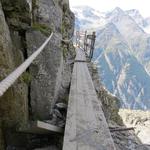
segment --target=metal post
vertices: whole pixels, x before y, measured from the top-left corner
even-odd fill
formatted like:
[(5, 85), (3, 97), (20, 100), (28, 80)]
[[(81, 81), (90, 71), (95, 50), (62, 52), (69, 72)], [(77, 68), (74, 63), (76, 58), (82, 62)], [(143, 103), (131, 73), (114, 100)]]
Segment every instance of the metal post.
[(97, 33), (93, 32), (91, 42), (90, 55), (90, 61), (93, 57), (94, 45), (95, 44), (96, 34)]
[(80, 32), (79, 30), (78, 39), (78, 45), (80, 48), (81, 43), (80, 45)]
[(87, 46), (87, 31), (85, 31), (84, 42), (84, 50), (85, 52), (87, 48), (86, 44)]

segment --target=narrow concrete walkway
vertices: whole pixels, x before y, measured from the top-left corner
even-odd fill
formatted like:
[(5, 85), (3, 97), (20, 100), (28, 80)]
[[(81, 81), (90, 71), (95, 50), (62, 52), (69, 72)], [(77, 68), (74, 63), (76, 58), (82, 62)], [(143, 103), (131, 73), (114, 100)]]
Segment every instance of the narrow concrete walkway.
[[(109, 131), (108, 126), (106, 121), (95, 91), (93, 83), (87, 66), (86, 62), (82, 62), (82, 61), (86, 61), (85, 55), (83, 51), (81, 49), (77, 49), (76, 63), (75, 61), (72, 77), (71, 88), (69, 98), (67, 117), (65, 131), (64, 139), (63, 150), (115, 150), (115, 147), (111, 136)], [(79, 63), (78, 60), (81, 60)]]

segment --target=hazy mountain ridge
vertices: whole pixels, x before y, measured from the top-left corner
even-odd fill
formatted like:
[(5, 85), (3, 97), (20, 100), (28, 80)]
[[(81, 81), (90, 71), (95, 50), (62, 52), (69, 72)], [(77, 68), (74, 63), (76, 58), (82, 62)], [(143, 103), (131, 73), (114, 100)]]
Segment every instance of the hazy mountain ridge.
[(109, 22), (113, 22), (119, 31), (124, 37), (128, 44), (130, 48), (130, 50), (147, 69), (148, 73), (149, 72), (149, 68), (150, 54), (149, 50), (150, 48), (150, 35), (146, 33), (145, 32), (143, 28), (138, 24), (137, 23), (131, 16), (127, 15), (127, 13), (118, 8), (117, 8), (110, 14), (108, 18)]
[[(80, 24), (80, 29), (86, 28), (87, 29), (96, 27), (100, 27), (108, 23), (109, 21), (107, 19), (109, 15), (113, 12), (119, 13), (121, 12), (128, 15), (129, 16), (141, 27), (142, 27), (144, 31), (148, 33), (150, 33), (150, 29), (148, 32), (147, 31), (146, 29), (150, 28), (150, 17), (145, 18), (143, 17), (142, 16), (138, 10), (134, 9), (124, 11), (118, 7), (116, 7), (113, 11), (107, 12), (101, 12), (92, 8), (88, 6), (76, 6), (71, 8), (75, 15), (77, 20), (79, 21), (78, 24)], [(90, 23), (92, 24), (86, 24), (86, 26), (82, 26), (83, 22), (85, 19), (88, 23), (90, 19)]]
[[(78, 27), (80, 26), (81, 29), (92, 29), (90, 28), (96, 29), (97, 33), (96, 50), (95, 48), (94, 59), (99, 67), (99, 72), (101, 80), (108, 90), (123, 100), (121, 103), (123, 108), (146, 109), (150, 109), (150, 96), (149, 92), (150, 78), (149, 74), (146, 72), (150, 72), (150, 38), (149, 34), (145, 32), (145, 28), (149, 26), (150, 23), (149, 18), (143, 18), (138, 10), (133, 9), (133, 10), (124, 11), (117, 7), (112, 12), (101, 13), (89, 8), (88, 9), (84, 8), (84, 13), (82, 13), (83, 6), (80, 9), (80, 15), (76, 16), (78, 19)], [(91, 17), (90, 21), (91, 23), (86, 24), (83, 19), (87, 10), (86, 20)], [(76, 13), (78, 13), (78, 8), (76, 8)], [(96, 13), (96, 17), (92, 16)], [(82, 18), (78, 17), (82, 15)], [(93, 22), (95, 23), (93, 27)], [(92, 13), (87, 12), (91, 11)], [(144, 69), (147, 68), (147, 70)]]
[(136, 58), (130, 51), (129, 47), (120, 33), (117, 29), (114, 24), (108, 24), (101, 32), (101, 34), (97, 36), (97, 37), (100, 42), (99, 44), (103, 44), (103, 49), (104, 49), (96, 60), (99, 66), (99, 72), (101, 79), (108, 90), (114, 94), (122, 99), (122, 107), (133, 108), (145, 109), (150, 106), (150, 105), (146, 103), (150, 103), (149, 99), (150, 95), (148, 91), (148, 87), (150, 84), (150, 78), (149, 76), (143, 67)]
[[(107, 24), (104, 22), (106, 21), (105, 18), (105, 13), (94, 10), (94, 9), (87, 6), (80, 6), (78, 7), (73, 7), (72, 10), (74, 13), (77, 21), (75, 23), (76, 29), (88, 29), (92, 27), (92, 28), (96, 28), (103, 25), (103, 24)], [(85, 22), (89, 22), (87, 23), (85, 25)]]

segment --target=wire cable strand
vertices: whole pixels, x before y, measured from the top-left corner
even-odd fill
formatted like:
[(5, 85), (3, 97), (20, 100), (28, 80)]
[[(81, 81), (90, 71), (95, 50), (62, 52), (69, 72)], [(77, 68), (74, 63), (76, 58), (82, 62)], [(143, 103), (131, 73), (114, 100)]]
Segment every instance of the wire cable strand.
[(0, 82), (0, 97), (4, 94), (9, 87), (21, 76), (24, 71), (25, 73), (25, 71), (35, 59), (43, 50), (49, 42), (53, 36), (54, 35), (53, 31), (51, 34), (43, 44), (28, 58), (18, 67), (4, 79)]

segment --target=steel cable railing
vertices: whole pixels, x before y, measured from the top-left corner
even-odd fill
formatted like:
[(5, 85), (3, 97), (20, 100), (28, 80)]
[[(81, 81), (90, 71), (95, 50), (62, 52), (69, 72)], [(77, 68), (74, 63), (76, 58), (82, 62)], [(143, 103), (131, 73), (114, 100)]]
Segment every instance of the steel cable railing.
[(52, 32), (51, 34), (43, 44), (28, 58), (18, 67), (3, 80), (0, 83), (0, 96), (2, 96), (6, 91), (19, 77), (22, 73), (26, 71), (26, 70), (37, 56), (41, 53), (51, 39), (54, 33)]
[[(2, 96), (11, 85), (22, 75), (22, 73), (26, 71), (26, 70), (34, 60), (43, 50), (51, 39), (54, 34), (53, 31), (51, 34), (43, 44), (28, 58), (18, 67), (4, 79), (0, 82), (0, 96)], [(56, 35), (56, 37), (60, 40), (64, 42), (69, 42), (74, 38), (72, 37), (69, 39), (63, 39)]]

